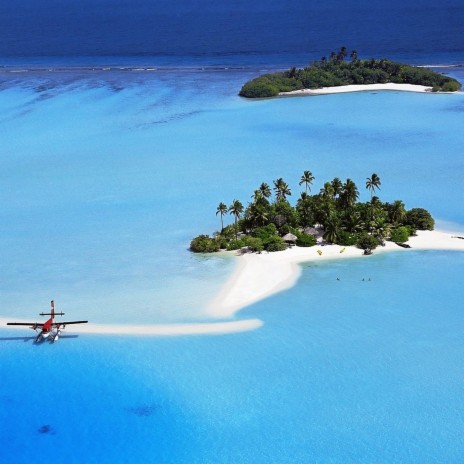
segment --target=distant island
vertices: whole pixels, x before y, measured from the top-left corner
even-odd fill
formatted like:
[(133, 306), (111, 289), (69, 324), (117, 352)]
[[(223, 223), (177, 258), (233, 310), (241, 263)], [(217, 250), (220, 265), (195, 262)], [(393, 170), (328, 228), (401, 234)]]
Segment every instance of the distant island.
[(298, 69), (294, 67), (287, 71), (262, 75), (244, 84), (239, 93), (240, 96), (248, 98), (258, 98), (273, 97), (285, 92), (292, 92), (305, 89), (318, 89), (332, 87), (355, 85), (384, 84), (410, 84), (430, 87), (432, 92), (454, 92), (461, 89), (461, 84), (456, 80), (438, 73), (426, 68), (412, 66), (385, 59), (358, 59), (358, 52), (354, 50), (348, 55), (346, 47), (341, 47), (338, 52), (332, 52), (328, 59), (325, 55), (319, 60), (302, 69)]
[[(268, 183), (262, 183), (252, 196), (252, 200), (245, 209), (240, 200), (234, 200), (229, 207), (224, 202), (220, 202), (215, 213), (221, 219), (221, 230), (213, 235), (199, 235), (191, 241), (190, 250), (194, 252), (215, 252), (221, 250), (238, 250), (258, 252), (265, 250), (270, 252), (283, 250), (292, 245), (307, 247), (316, 245), (318, 240), (326, 243), (357, 247), (364, 250), (364, 254), (371, 254), (376, 247), (384, 244), (386, 239), (401, 245), (419, 230), (434, 230), (434, 220), (428, 211), (422, 208), (405, 209), (404, 203), (400, 200), (384, 204), (374, 193), (380, 189), (381, 183), (379, 176), (375, 173), (366, 179), (365, 186), (370, 192), (371, 197), (369, 202), (358, 202), (359, 192), (355, 182), (348, 178), (344, 183), (338, 177), (325, 183), (319, 193), (313, 195), (309, 194), (315, 176), (309, 171), (304, 171), (298, 184), (305, 186), (294, 207), (286, 199), (292, 194), (288, 184), (281, 178), (273, 181), (273, 193)], [(224, 227), (223, 217), (228, 214), (234, 217), (234, 223)]]

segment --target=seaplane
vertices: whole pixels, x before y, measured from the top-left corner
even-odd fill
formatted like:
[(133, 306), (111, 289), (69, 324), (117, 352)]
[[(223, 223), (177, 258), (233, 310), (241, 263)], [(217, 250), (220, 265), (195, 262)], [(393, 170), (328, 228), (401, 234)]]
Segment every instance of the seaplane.
[(65, 329), (66, 325), (88, 323), (88, 321), (65, 321), (55, 322), (55, 316), (64, 316), (65, 313), (61, 312), (57, 313), (55, 311), (54, 301), (52, 299), (51, 304), (51, 311), (48, 313), (43, 312), (39, 314), (42, 316), (51, 316), (46, 322), (42, 323), (12, 322), (8, 322), (7, 325), (22, 326), (28, 326), (37, 332), (38, 334), (35, 341), (36, 343), (47, 339), (53, 342), (57, 341), (61, 334), (61, 330)]

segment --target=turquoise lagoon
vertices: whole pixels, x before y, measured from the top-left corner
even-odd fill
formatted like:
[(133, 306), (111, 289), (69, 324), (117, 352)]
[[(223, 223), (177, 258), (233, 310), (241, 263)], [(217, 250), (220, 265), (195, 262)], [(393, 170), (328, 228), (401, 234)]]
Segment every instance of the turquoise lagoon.
[[(240, 69), (175, 69), (153, 72), (131, 71), (3, 73), (0, 95), (0, 287), (2, 316), (34, 319), (52, 297), (67, 314), (101, 323), (164, 323), (209, 321), (204, 310), (233, 270), (235, 260), (217, 256), (195, 256), (186, 251), (191, 237), (219, 229), (216, 204), (239, 198), (243, 203), (261, 182), (283, 177), (298, 197), (298, 181), (304, 169), (315, 173), (315, 190), (332, 177), (353, 178), (366, 200), (365, 178), (375, 171), (382, 179), (382, 200), (404, 199), (407, 207), (424, 206), (449, 229), (464, 231), (462, 199), (464, 96), (377, 92), (246, 102), (235, 95), (243, 82), (260, 70), (247, 67)], [(463, 383), (463, 292), (459, 277), (464, 269), (463, 253), (415, 251), (320, 264), (306, 264), (296, 287), (241, 310), (235, 319), (258, 317), (265, 323), (261, 329), (241, 334), (168, 338), (89, 336), (63, 339), (59, 344), (35, 346), (25, 333), (3, 329), (0, 334), (1, 462), (29, 462), (44, 448), (55, 450), (57, 462), (250, 463), (460, 462), (464, 456)], [(451, 71), (463, 81), (459, 67)]]

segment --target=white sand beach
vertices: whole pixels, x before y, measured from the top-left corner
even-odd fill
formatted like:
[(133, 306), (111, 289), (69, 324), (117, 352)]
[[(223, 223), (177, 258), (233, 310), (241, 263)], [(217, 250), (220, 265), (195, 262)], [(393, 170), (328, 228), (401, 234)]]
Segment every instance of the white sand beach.
[(279, 93), (280, 96), (288, 96), (321, 95), (343, 93), (366, 91), (392, 91), (425, 92), (431, 92), (432, 88), (425, 86), (409, 84), (403, 84), (387, 83), (385, 84), (348, 85), (344, 86), (328, 87), (317, 89), (305, 89)]
[[(250, 253), (237, 257), (237, 266), (234, 272), (217, 297), (210, 303), (208, 312), (210, 316), (220, 318), (230, 318), (240, 309), (281, 291), (292, 287), (299, 278), (301, 271), (300, 263), (311, 261), (318, 262), (328, 260), (362, 257), (363, 251), (355, 247), (344, 247), (337, 245), (326, 245), (306, 248), (300, 247), (293, 247), (281, 252), (254, 254)], [(403, 248), (391, 242), (386, 242), (385, 247), (378, 247), (373, 254), (389, 252), (401, 252), (406, 253), (412, 250), (449, 250), (464, 251), (464, 239), (458, 238), (459, 233), (451, 233), (439, 231), (418, 231), (417, 236), (413, 237), (407, 242), (412, 249)]]

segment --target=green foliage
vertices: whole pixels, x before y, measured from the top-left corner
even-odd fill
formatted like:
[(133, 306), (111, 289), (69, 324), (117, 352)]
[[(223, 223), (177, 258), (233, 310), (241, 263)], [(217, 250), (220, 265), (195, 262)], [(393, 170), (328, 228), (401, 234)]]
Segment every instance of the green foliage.
[(229, 241), (227, 245), (227, 250), (231, 251), (235, 250), (240, 249), (246, 246), (246, 244), (245, 240), (239, 239), (233, 239)]
[(260, 238), (252, 237), (245, 237), (244, 240), (245, 243), (249, 248), (252, 252), (259, 252), (263, 251), (264, 247), (263, 242)]
[(310, 247), (316, 245), (317, 242), (315, 237), (312, 235), (307, 234), (303, 234), (299, 233), (301, 234), (297, 234), (297, 238), (296, 245), (302, 247)]
[(402, 226), (391, 231), (390, 240), (396, 243), (403, 243), (409, 240), (409, 233), (410, 231), (408, 227)]
[(302, 89), (302, 84), (295, 79), (290, 77), (285, 73), (274, 73), (258, 77), (246, 83), (239, 92), (239, 95), (248, 98), (263, 98), (277, 96), (279, 92), (285, 92)]
[(283, 239), (280, 237), (276, 235), (268, 237), (263, 243), (265, 251), (266, 250), (270, 252), (280, 251), (284, 250), (288, 247), (287, 246)]
[(277, 229), (275, 225), (276, 224), (271, 223), (265, 226), (259, 227), (258, 227), (252, 231), (252, 236), (258, 238), (260, 238), (263, 242), (267, 240), (269, 237), (277, 235)]
[(446, 82), (442, 85), (440, 90), (444, 92), (453, 92), (458, 91), (461, 89), (461, 85), (456, 81), (450, 81)]
[(219, 251), (219, 242), (212, 238), (207, 235), (201, 235), (196, 237), (191, 241), (190, 246), (190, 250), (194, 252), (202, 252), (207, 253)]
[(363, 232), (358, 235), (357, 246), (359, 248), (365, 250), (374, 250), (379, 244), (379, 243), (378, 239), (371, 235), (366, 232)]
[(406, 212), (406, 224), (417, 230), (434, 230), (435, 221), (434, 220), (428, 211), (422, 208), (414, 208)]
[[(234, 200), (229, 209), (221, 202), (216, 211), (217, 215), (227, 212), (234, 216), (234, 223), (223, 228), (212, 237), (201, 235), (191, 240), (190, 249), (195, 252), (213, 252), (222, 249), (235, 250), (245, 247), (254, 252), (259, 252), (264, 249), (270, 251), (279, 251), (288, 247), (281, 237), (289, 232), (297, 237), (296, 244), (302, 247), (316, 246), (316, 240), (314, 236), (302, 233), (306, 227), (322, 227), (324, 231), (324, 239), (328, 242), (346, 246), (356, 245), (366, 250), (372, 250), (387, 238), (398, 243), (403, 243), (419, 229), (433, 229), (434, 221), (429, 212), (421, 208), (415, 208), (406, 212), (403, 201), (397, 200), (392, 203), (383, 203), (373, 192), (380, 187), (380, 178), (374, 174), (367, 179), (366, 186), (372, 193), (371, 200), (363, 203), (357, 202), (359, 193), (354, 182), (348, 178), (344, 184), (338, 177), (325, 183), (319, 193), (312, 195), (308, 194), (309, 184), (314, 178), (310, 171), (306, 171), (299, 182), (306, 185), (294, 207), (284, 198), (291, 195), (290, 187), (281, 178), (274, 181), (275, 201), (271, 201), (272, 190), (265, 182), (255, 191), (242, 217), (244, 209), (240, 201)], [(383, 64), (388, 67), (388, 61)], [(299, 72), (294, 70), (295, 76)]]
[(235, 225), (232, 224), (225, 227), (223, 229), (220, 234), (221, 237), (227, 240), (229, 240), (235, 237)]
[(282, 92), (286, 92), (306, 88), (313, 89), (355, 84), (360, 85), (380, 83), (404, 83), (421, 85), (432, 87), (434, 91), (440, 91), (453, 92), (461, 89), (460, 83), (454, 79), (435, 72), (429, 69), (410, 66), (385, 59), (354, 60), (347, 63), (338, 53), (338, 58), (328, 61), (319, 61), (303, 69), (292, 69), (286, 72), (267, 74), (246, 83), (242, 88), (239, 95), (249, 98), (258, 98), (275, 96)]
[(342, 230), (339, 234), (338, 241), (337, 239), (337, 244), (344, 246), (352, 246), (357, 245), (358, 237), (356, 233), (346, 231)]

